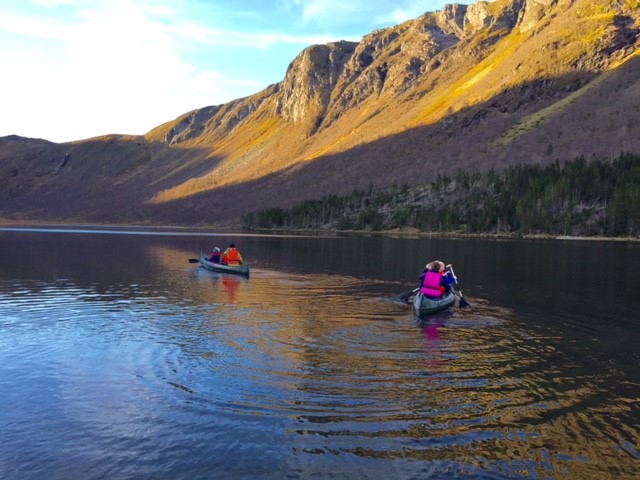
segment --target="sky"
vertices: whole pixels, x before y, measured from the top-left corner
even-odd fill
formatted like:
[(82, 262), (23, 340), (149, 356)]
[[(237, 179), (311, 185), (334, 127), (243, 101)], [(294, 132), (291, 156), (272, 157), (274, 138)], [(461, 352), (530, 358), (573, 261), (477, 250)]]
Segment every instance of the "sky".
[(341, 40), (358, 41), (373, 30), (398, 24), (436, 10), (453, 1), (433, 0), (78, 0), (0, 0), (0, 137), (13, 134), (59, 142), (78, 140), (109, 134), (141, 135), (160, 125), (194, 109), (220, 104), (259, 92), (271, 84), (282, 81), (289, 63), (307, 46)]

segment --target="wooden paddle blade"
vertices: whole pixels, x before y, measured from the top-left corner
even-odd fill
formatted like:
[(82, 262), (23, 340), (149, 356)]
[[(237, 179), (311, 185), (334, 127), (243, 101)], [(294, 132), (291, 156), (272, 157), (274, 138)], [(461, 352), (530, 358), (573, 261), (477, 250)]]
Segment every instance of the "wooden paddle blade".
[(200, 260), (195, 258), (192, 258), (188, 259), (189, 263), (199, 263)]
[(458, 298), (459, 302), (459, 308), (462, 308), (471, 306), (462, 295)]

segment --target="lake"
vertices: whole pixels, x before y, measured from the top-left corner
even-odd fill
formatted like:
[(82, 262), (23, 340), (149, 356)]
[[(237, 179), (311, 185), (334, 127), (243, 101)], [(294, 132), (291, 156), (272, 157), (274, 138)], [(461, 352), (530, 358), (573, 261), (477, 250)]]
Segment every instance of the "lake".
[[(527, 241), (419, 239), (366, 236), (319, 237), (222, 234), (184, 229), (0, 229), (0, 479), (259, 478), (324, 478), (637, 479), (640, 463), (640, 243), (589, 241)], [(469, 308), (456, 307), (423, 320), (397, 298), (414, 287), (426, 262), (436, 258), (453, 264)], [(234, 241), (251, 268), (250, 279), (205, 271), (187, 260)]]

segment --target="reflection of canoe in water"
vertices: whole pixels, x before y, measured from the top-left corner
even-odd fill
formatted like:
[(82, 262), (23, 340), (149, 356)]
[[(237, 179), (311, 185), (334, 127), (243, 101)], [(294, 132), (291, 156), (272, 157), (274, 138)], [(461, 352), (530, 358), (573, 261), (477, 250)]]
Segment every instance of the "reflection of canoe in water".
[(454, 305), (456, 298), (454, 294), (450, 292), (444, 295), (440, 298), (430, 298), (418, 292), (415, 297), (413, 303), (415, 313), (420, 316), (426, 316), (446, 309)]
[(237, 266), (231, 266), (219, 263), (214, 263), (208, 260), (206, 255), (202, 251), (200, 254), (200, 265), (204, 268), (215, 272), (226, 273), (230, 273), (248, 277), (250, 272), (249, 266), (245, 263), (241, 265)]

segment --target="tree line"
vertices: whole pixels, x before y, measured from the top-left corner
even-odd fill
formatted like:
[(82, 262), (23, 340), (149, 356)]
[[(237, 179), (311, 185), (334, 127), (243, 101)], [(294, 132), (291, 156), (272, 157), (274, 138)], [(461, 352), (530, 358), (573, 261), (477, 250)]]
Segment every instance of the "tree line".
[(499, 173), (493, 169), (483, 172), (467, 172), (459, 170), (452, 176), (440, 175), (429, 184), (417, 187), (394, 187), (388, 190), (376, 190), (372, 184), (366, 191), (356, 190), (347, 195), (329, 195), (317, 200), (307, 200), (289, 209), (275, 208), (260, 210), (243, 216), (243, 226), (248, 229), (355, 230), (381, 231), (402, 228), (414, 228), (424, 232), (488, 234), (611, 236), (640, 236), (640, 156), (622, 152), (617, 159), (610, 161), (597, 159), (587, 160), (583, 157), (561, 164), (557, 162), (547, 166), (531, 165), (510, 166)]

